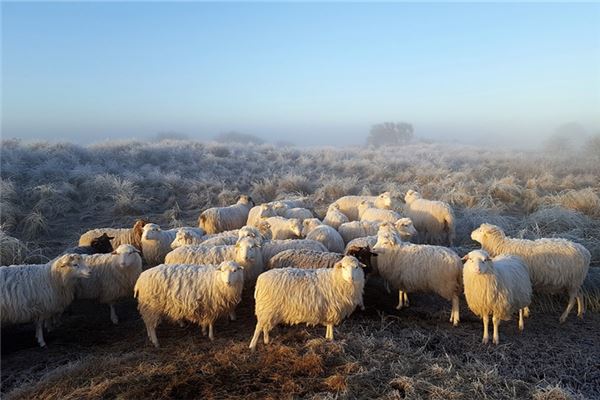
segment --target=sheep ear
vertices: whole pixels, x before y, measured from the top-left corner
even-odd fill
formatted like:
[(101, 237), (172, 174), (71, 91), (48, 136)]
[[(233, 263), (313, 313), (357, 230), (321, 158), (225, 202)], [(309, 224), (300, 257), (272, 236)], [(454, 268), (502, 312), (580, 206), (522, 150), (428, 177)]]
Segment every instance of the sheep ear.
[(239, 268), (243, 270), (245, 269), (245, 267), (241, 265), (239, 265)]
[(468, 254), (464, 256), (460, 259), (464, 262), (465, 262), (467, 261), (469, 257), (468, 258)]
[(359, 261), (359, 266), (364, 269), (365, 268), (367, 267), (366, 264), (360, 263)]
[(108, 241), (109, 240), (112, 240), (116, 237), (113, 237), (107, 236)]
[(113, 255), (117, 255), (117, 253), (118, 252), (114, 251), (110, 253)]

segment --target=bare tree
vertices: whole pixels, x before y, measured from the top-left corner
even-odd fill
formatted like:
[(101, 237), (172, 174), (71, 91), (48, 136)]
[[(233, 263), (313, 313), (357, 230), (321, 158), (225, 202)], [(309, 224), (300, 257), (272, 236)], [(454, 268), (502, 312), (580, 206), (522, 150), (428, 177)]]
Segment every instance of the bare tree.
[(384, 123), (373, 125), (370, 131), (370, 133), (367, 139), (367, 144), (376, 146), (389, 145), (402, 145), (408, 143), (413, 138), (414, 130), (412, 124), (404, 122), (384, 122)]

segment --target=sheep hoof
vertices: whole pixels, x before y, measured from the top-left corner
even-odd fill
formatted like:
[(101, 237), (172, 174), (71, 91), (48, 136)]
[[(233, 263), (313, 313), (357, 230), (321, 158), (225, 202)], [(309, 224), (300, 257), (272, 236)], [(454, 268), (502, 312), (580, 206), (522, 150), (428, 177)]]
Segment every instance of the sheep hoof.
[(396, 307), (397, 310), (400, 310), (404, 307), (403, 306), (402, 304), (398, 304)]
[(485, 337), (482, 339), (482, 344), (487, 345), (489, 341), (489, 338)]
[(566, 320), (566, 316), (561, 316), (559, 319), (559, 323), (562, 324), (564, 324)]
[(493, 344), (495, 345), (499, 345), (499, 339), (494, 338), (493, 340)]

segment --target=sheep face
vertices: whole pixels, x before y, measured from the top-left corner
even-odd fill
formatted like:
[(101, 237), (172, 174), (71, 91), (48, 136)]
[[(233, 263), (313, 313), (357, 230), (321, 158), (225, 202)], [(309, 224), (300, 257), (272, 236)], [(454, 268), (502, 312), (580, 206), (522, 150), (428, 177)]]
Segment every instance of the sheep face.
[(193, 235), (188, 230), (184, 229), (179, 229), (176, 233), (176, 234), (175, 238), (171, 244), (171, 249), (175, 249), (182, 246), (189, 245), (193, 244)]
[(52, 265), (52, 270), (59, 273), (64, 283), (79, 278), (89, 278), (91, 274), (89, 267), (85, 265), (81, 256), (77, 254), (67, 254), (58, 258)]
[(102, 236), (95, 238), (91, 241), (90, 246), (98, 253), (109, 253), (113, 251), (113, 248), (111, 243), (110, 240), (114, 239), (114, 237), (110, 237), (105, 232)]
[(343, 280), (349, 283), (359, 282), (364, 279), (364, 274), (363, 269), (365, 265), (359, 262), (355, 257), (351, 256), (345, 256), (335, 264), (334, 268), (341, 269), (342, 275)]
[(118, 249), (111, 254), (118, 255), (118, 261), (117, 265), (121, 268), (126, 268), (133, 265), (136, 265), (136, 261), (139, 257), (137, 254), (141, 253), (138, 249), (131, 245), (126, 244), (122, 244), (117, 248)]
[(151, 224), (146, 224), (143, 229), (142, 239), (144, 240), (153, 241), (160, 240), (161, 233), (160, 235), (161, 230), (160, 226), (156, 224), (150, 223)]
[(409, 218), (402, 218), (397, 221), (394, 225), (403, 240), (409, 240), (413, 237), (417, 235), (418, 233), (413, 224), (412, 220)]
[(386, 249), (393, 248), (397, 243), (398, 245), (398, 239), (396, 235), (389, 233), (385, 232), (387, 233), (378, 234), (377, 239), (377, 241), (374, 247), (374, 251), (377, 251), (379, 249)]
[(243, 284), (244, 278), (243, 267), (235, 262), (231, 261), (225, 261), (220, 264), (217, 271), (220, 271), (220, 278), (223, 283), (228, 286), (233, 286), (237, 284)]
[(477, 250), (469, 252), (464, 258), (463, 256), (463, 261), (466, 261), (464, 265), (464, 270), (472, 272), (479, 274), (488, 274), (493, 273), (493, 263), (488, 253), (482, 250)]
[(471, 239), (479, 243), (483, 243), (486, 237), (505, 237), (504, 233), (500, 227), (490, 224), (485, 223), (471, 233)]
[(408, 190), (405, 196), (405, 201), (407, 204), (411, 204), (414, 201), (422, 198), (420, 194), (420, 193), (417, 192), (411, 189), (412, 190)]
[(317, 227), (322, 224), (321, 221), (316, 218), (308, 218), (310, 219), (305, 219), (302, 223), (302, 230), (301, 235), (304, 236), (308, 235), (309, 233)]
[(328, 210), (329, 211), (338, 211), (340, 210), (340, 206), (336, 203), (333, 203), (329, 205)]
[(237, 203), (238, 204), (249, 205), (253, 207), (255, 206), (255, 204), (251, 197), (247, 195), (241, 195)]
[(238, 239), (241, 239), (247, 237), (256, 239), (260, 239), (261, 237), (259, 230), (253, 227), (247, 226), (241, 227), (238, 233)]
[(392, 200), (390, 192), (385, 192), (381, 194), (380, 194), (377, 201), (380, 205), (382, 207), (388, 209), (390, 209), (392, 205)]
[(260, 250), (260, 246), (253, 239), (249, 238), (242, 238), (235, 244), (236, 250), (236, 258), (239, 263), (246, 264), (254, 264), (259, 256)]
[(289, 227), (290, 231), (296, 235), (298, 237), (302, 237), (303, 231), (303, 226), (302, 222), (298, 219), (289, 219)]
[(357, 260), (365, 265), (364, 270), (365, 275), (370, 274), (373, 270), (371, 261), (371, 257), (377, 257), (378, 255), (370, 250), (368, 246), (363, 247), (353, 246), (346, 251), (346, 255), (352, 256), (356, 258)]
[(289, 207), (284, 203), (280, 201), (277, 201), (272, 204), (272, 208), (277, 214), (282, 213), (288, 209)]

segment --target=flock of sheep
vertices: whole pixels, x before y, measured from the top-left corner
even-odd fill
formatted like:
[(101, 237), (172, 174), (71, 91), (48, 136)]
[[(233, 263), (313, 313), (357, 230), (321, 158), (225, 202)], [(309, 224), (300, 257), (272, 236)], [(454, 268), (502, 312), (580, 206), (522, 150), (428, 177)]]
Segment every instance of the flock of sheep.
[(583, 317), (584, 309), (581, 287), (589, 268), (591, 253), (581, 245), (564, 239), (529, 240), (508, 238), (498, 226), (483, 224), (471, 234), (472, 239), (480, 243), (482, 248), (466, 254), (462, 259), (451, 247), (455, 238), (454, 213), (447, 203), (424, 199), (418, 192), (408, 190), (402, 211), (393, 210), (390, 192), (374, 196), (344, 196), (330, 205), (322, 221), (316, 218), (306, 197), (256, 205), (244, 194), (235, 205), (207, 209), (199, 215), (198, 226), (164, 230), (157, 225), (140, 220), (130, 229), (101, 228), (88, 231), (80, 237), (79, 245), (46, 264), (0, 267), (1, 324), (35, 322), (38, 345), (45, 346), (43, 330), (52, 328), (68, 305), (76, 298), (91, 299), (109, 305), (112, 323), (119, 323), (113, 304), (124, 298), (134, 296), (151, 342), (158, 347), (156, 328), (162, 320), (197, 323), (213, 339), (213, 324), (220, 316), (235, 320), (235, 310), (242, 298), (242, 291), (254, 288), (256, 328), (249, 347), (254, 350), (261, 335), (267, 345), (270, 329), (281, 323), (326, 326), (326, 339), (333, 339), (333, 328), (359, 306), (364, 309), (363, 290), (367, 277), (379, 275), (388, 287), (398, 290), (398, 310), (409, 305), (409, 292), (433, 292), (452, 302), (450, 323), (459, 324), (459, 299), (462, 291), (470, 309), (483, 320), (483, 342), (488, 343), (489, 316), (493, 323), (493, 343), (499, 343), (498, 328), (501, 320), (509, 320), (518, 313), (520, 330), (524, 328), (523, 318), (528, 316), (532, 292), (567, 293), (570, 300), (559, 322), (564, 322), (577, 301), (579, 317)]

